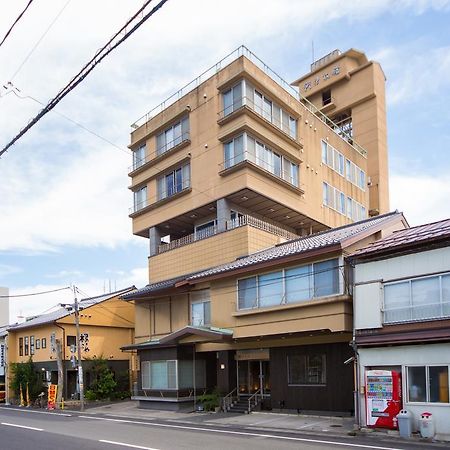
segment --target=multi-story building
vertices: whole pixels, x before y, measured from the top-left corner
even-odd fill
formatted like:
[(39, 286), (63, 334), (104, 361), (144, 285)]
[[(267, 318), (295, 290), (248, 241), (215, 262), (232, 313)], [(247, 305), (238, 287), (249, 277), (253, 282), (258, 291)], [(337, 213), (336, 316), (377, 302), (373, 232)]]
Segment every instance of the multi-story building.
[[(426, 411), (432, 414), (438, 438), (450, 440), (450, 399), (449, 395), (450, 353), (450, 219), (397, 232), (357, 252), (353, 257), (355, 268), (354, 310), (355, 342), (358, 350), (360, 395), (360, 418), (362, 425), (367, 425), (366, 402), (364, 389), (366, 370), (385, 370), (398, 372), (401, 376), (402, 407), (413, 414), (413, 429), (417, 430), (419, 416)], [(385, 413), (380, 409), (380, 417)]]
[[(64, 389), (63, 398), (70, 399), (77, 395), (77, 371), (71, 360), (76, 358), (76, 329), (73, 311), (64, 308), (60, 308), (53, 312), (41, 315), (8, 328), (8, 376), (11, 377), (11, 363), (18, 363), (27, 361), (31, 357), (36, 367), (44, 376), (44, 381), (57, 384), (58, 376), (56, 345), (56, 340), (61, 341), (64, 376)], [(134, 339), (134, 306), (130, 304), (124, 304), (118, 297), (131, 291), (135, 287), (131, 287), (115, 292), (106, 294), (101, 296), (83, 299), (79, 302), (80, 314), (79, 318), (80, 328), (81, 353), (85, 375), (85, 385), (89, 387), (91, 380), (91, 373), (92, 358), (104, 358), (108, 360), (108, 365), (116, 375), (123, 374), (128, 376), (134, 366), (130, 356), (120, 351), (121, 346), (132, 343)], [(14, 396), (18, 393), (9, 393)]]
[[(294, 86), (287, 83), (247, 49), (242, 46), (132, 125), (130, 150), (134, 153), (130, 174), (134, 203), (130, 213), (134, 234), (149, 239), (149, 286), (143, 292), (126, 298), (136, 298), (136, 342), (140, 343), (169, 334), (187, 324), (205, 307), (200, 293), (194, 294), (186, 309), (181, 302), (153, 301), (153, 289), (185, 279), (187, 275), (235, 261), (259, 251), (336, 227), (346, 226), (387, 211), (388, 201), (384, 120), (384, 86), (379, 65), (368, 61), (364, 54), (353, 50), (316, 62), (308, 76), (315, 77), (319, 66), (322, 78), (308, 95), (323, 87), (333, 88), (333, 95), (321, 105), (313, 95), (310, 100)], [(358, 143), (357, 135), (370, 142), (372, 156)], [(234, 311), (223, 310), (225, 323), (238, 312), (235, 304)], [(218, 308), (211, 318), (211, 325), (218, 326), (217, 318)], [(335, 111), (337, 124), (324, 113)], [(259, 326), (256, 337), (266, 334)], [(384, 189), (371, 188), (379, 183)], [(143, 301), (146, 292), (150, 303)]]

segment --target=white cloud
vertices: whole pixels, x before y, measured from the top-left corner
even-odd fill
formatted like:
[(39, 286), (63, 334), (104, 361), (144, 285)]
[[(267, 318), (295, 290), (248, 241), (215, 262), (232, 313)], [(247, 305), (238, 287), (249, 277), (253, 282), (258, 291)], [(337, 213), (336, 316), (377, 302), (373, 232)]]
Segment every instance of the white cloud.
[[(10, 297), (10, 322), (14, 323), (18, 321), (22, 321), (24, 317), (28, 317), (38, 315), (48, 311), (61, 303), (73, 303), (73, 292), (69, 289), (47, 294), (26, 297)], [(83, 298), (97, 296), (110, 291), (110, 285), (109, 281), (111, 281), (111, 291), (118, 290), (135, 285), (137, 287), (141, 287), (148, 282), (148, 269), (145, 267), (137, 267), (119, 277), (118, 275), (109, 280), (96, 278), (85, 278), (76, 284), (82, 293), (79, 298)], [(73, 276), (68, 274), (65, 280), (61, 280), (61, 284), (57, 285), (53, 284), (39, 284), (31, 286), (25, 286), (18, 289), (10, 289), (10, 295), (20, 295), (48, 291), (70, 285), (66, 280)]]
[(22, 272), (22, 271), (23, 270), (18, 267), (6, 264), (0, 264), (0, 278), (10, 275)]
[(75, 277), (77, 278), (83, 275), (82, 271), (76, 270), (62, 270), (58, 272), (46, 275), (47, 278), (71, 278)]
[(397, 209), (403, 212), (410, 225), (413, 226), (431, 222), (450, 218), (450, 185), (445, 177), (441, 178), (416, 174), (405, 175), (403, 174), (395, 174), (390, 178), (391, 210)]

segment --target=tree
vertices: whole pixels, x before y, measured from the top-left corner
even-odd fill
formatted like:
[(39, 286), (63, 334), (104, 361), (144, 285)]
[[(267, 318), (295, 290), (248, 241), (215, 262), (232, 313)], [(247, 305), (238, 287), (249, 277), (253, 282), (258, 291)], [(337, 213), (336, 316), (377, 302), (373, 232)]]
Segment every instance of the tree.
[(112, 397), (115, 391), (117, 384), (114, 378), (114, 374), (108, 366), (107, 360), (101, 357), (91, 359), (92, 362), (91, 371), (93, 379), (90, 388), (87, 393), (86, 397), (92, 399), (106, 399)]
[(33, 401), (37, 399), (40, 393), (44, 391), (44, 389), (40, 373), (36, 369), (31, 357), (27, 362), (19, 363), (11, 363), (11, 371), (12, 375), (10, 385), (14, 392), (17, 399), (20, 391), (20, 386), (22, 386), (23, 394), (25, 397), (27, 385), (28, 384), (29, 393), (31, 401)]

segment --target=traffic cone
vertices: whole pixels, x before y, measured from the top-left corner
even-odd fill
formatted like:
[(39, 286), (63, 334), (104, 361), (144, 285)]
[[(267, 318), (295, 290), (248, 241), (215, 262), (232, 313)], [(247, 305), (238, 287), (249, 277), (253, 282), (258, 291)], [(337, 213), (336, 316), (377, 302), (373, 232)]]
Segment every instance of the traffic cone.
[(21, 407), (25, 406), (24, 400), (23, 393), (22, 385), (20, 383), (20, 405)]

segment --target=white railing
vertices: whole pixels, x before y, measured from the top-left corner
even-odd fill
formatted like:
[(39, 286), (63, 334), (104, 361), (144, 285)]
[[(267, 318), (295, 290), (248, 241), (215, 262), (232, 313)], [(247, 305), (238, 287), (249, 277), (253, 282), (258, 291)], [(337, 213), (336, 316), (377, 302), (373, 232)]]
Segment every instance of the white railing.
[(384, 323), (390, 323), (409, 322), (425, 320), (435, 320), (450, 317), (450, 301), (439, 302), (415, 305), (409, 305), (405, 307), (392, 307), (384, 310)]
[(295, 234), (278, 226), (249, 215), (243, 215), (234, 219), (226, 221), (225, 229), (221, 229), (216, 225), (206, 228), (198, 232), (193, 233), (172, 241), (170, 243), (160, 244), (158, 247), (158, 254), (166, 252), (215, 235), (223, 231), (229, 231), (247, 225), (267, 232), (272, 234), (289, 240), (298, 238), (298, 235)]
[(213, 76), (225, 67), (233, 62), (243, 55), (248, 59), (285, 90), (289, 94), (299, 102), (314, 115), (325, 123), (330, 129), (347, 142), (359, 153), (365, 157), (367, 153), (366, 150), (354, 141), (354, 139), (350, 136), (315, 106), (296, 89), (293, 87), (268, 66), (245, 46), (240, 46), (217, 63), (151, 110), (135, 121), (130, 127), (135, 130), (146, 123), (152, 118), (179, 100), (185, 95)]
[(253, 408), (257, 406), (259, 402), (258, 398), (262, 398), (261, 390), (259, 388), (253, 395), (248, 398), (248, 413), (250, 413), (251, 412)]
[(230, 409), (234, 402), (239, 396), (237, 390), (237, 388), (235, 388), (229, 393), (223, 397), (222, 402), (222, 408), (224, 412), (228, 411)]

